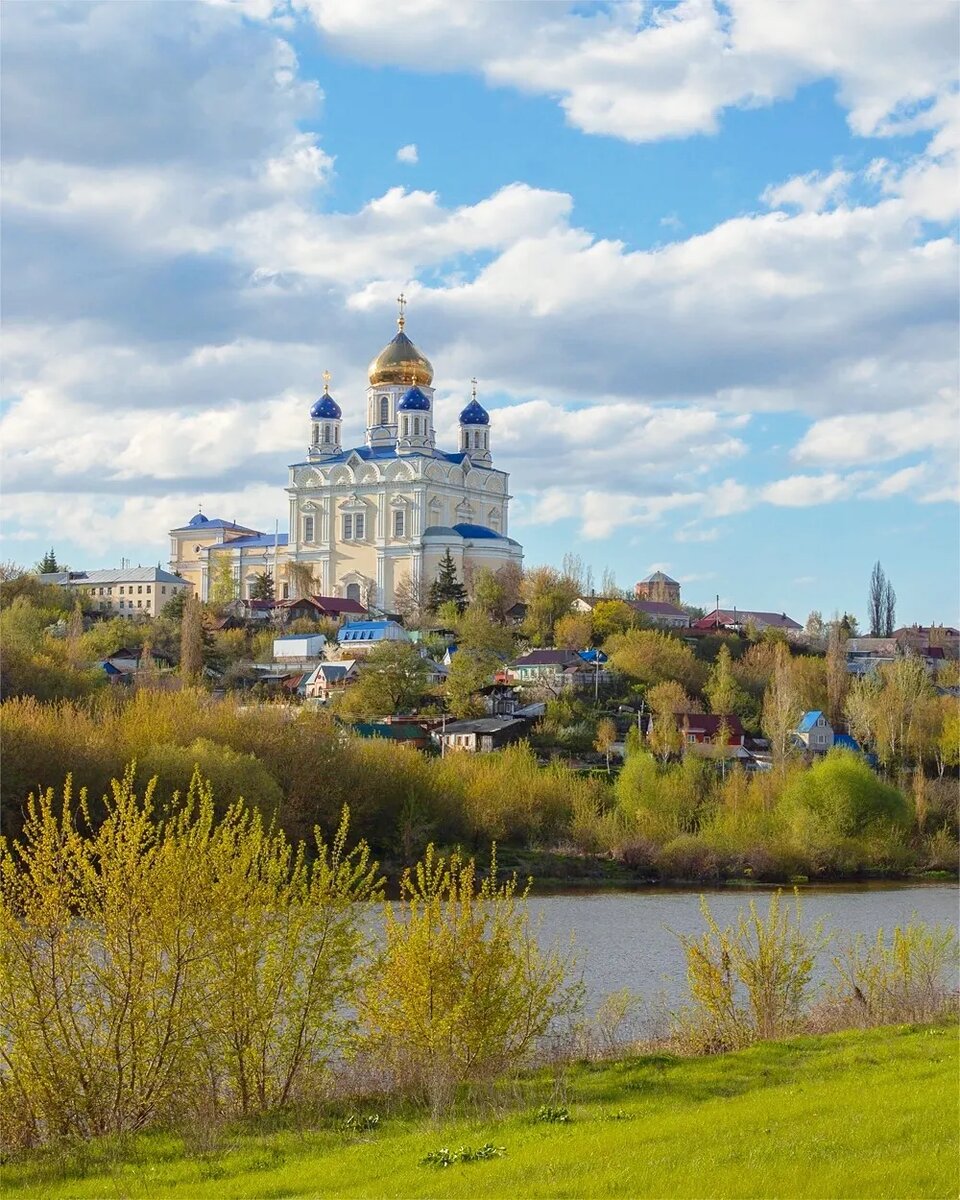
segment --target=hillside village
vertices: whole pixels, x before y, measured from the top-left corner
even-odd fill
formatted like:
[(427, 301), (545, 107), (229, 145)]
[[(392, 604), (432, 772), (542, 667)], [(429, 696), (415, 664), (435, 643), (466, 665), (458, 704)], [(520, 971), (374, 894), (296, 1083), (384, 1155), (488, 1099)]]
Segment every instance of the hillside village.
[[(864, 636), (849, 614), (829, 621), (812, 612), (804, 624), (786, 613), (716, 606), (709, 612), (683, 603), (680, 582), (657, 570), (627, 590), (584, 591), (582, 563), (570, 556), (560, 568), (477, 570), (464, 583), (448, 553), (419, 603), (391, 613), (353, 597), (316, 595), (302, 578), (279, 599), (269, 569), (254, 578), (245, 597), (228, 571), (212, 582), (210, 599), (201, 604), (187, 579), (158, 567), (84, 571), (54, 568), (6, 579), (6, 605), (58, 601), (62, 610), (45, 633), (64, 646), (71, 667), (86, 674), (89, 688), (175, 689), (199, 681), (216, 696), (231, 693), (253, 702), (322, 709), (347, 731), (441, 754), (488, 752), (522, 740), (531, 743), (543, 763), (560, 761), (575, 769), (613, 771), (625, 756), (628, 738), (638, 739), (665, 760), (693, 754), (758, 772), (771, 769), (778, 743), (809, 759), (840, 745), (875, 758), (877, 735), (864, 715), (849, 710), (850, 687), (858, 680), (877, 681), (898, 663), (916, 664), (938, 697), (957, 697), (960, 631), (949, 625), (882, 627)], [(779, 655), (792, 667), (791, 699), (776, 722), (763, 708)], [(32, 684), (15, 659), (4, 664), (3, 696), (30, 694)], [(59, 568), (52, 551), (41, 567)]]

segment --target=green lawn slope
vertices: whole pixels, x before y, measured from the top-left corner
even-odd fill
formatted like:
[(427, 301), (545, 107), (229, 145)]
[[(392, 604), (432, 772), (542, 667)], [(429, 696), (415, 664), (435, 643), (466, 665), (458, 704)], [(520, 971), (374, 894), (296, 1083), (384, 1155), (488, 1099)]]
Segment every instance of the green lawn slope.
[[(533, 1075), (497, 1115), (462, 1117), (434, 1126), (426, 1118), (383, 1114), (377, 1128), (366, 1134), (346, 1133), (333, 1117), (307, 1130), (229, 1131), (203, 1153), (180, 1137), (164, 1133), (11, 1159), (0, 1172), (0, 1189), (6, 1197), (167, 1197), (195, 1198), (378, 1197), (502, 1197), (598, 1197), (953, 1198), (958, 1194), (958, 1049), (956, 1025), (889, 1028), (762, 1044), (739, 1053), (707, 1059), (634, 1058), (604, 1065), (570, 1067), (558, 1099), (552, 1077)], [(505, 1149), (501, 1158), (440, 1168), (421, 1164), (424, 1155), (441, 1148), (477, 1147), (488, 1142)], [(569, 1123), (537, 1123), (536, 1106), (546, 1101), (569, 1108)]]

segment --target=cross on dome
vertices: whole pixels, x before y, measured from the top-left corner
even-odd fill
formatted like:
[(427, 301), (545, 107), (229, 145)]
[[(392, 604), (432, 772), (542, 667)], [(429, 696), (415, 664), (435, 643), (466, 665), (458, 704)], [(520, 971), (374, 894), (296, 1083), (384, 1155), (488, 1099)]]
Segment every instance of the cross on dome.
[(322, 374), (324, 385), (324, 393), (329, 394), (329, 385), (332, 378), (331, 374), (328, 370), (324, 370)]
[(402, 291), (397, 298), (397, 302), (399, 307), (398, 323), (398, 327), (401, 331), (404, 327), (405, 322), (404, 309), (407, 302), (406, 297)]

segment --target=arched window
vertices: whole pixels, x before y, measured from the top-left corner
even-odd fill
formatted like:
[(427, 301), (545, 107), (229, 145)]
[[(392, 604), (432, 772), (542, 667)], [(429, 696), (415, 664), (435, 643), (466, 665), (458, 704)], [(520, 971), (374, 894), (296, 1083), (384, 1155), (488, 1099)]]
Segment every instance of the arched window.
[(403, 435), (404, 437), (408, 436), (409, 430), (409, 418), (404, 417), (403, 422)]
[(329, 424), (324, 426), (324, 443), (329, 444), (331, 440), (331, 428)]
[(382, 426), (388, 424), (389, 418), (389, 397), (382, 394), (379, 398), (379, 422)]
[(353, 583), (346, 586), (345, 598), (360, 602), (360, 584)]
[(481, 435), (479, 431), (475, 435), (475, 447), (479, 449), (481, 446)]
[(414, 434), (419, 436), (420, 430), (420, 420), (418, 417), (414, 417)]
[(314, 424), (312, 428), (313, 428), (313, 444), (316, 445), (318, 441), (319, 427), (317, 424)]

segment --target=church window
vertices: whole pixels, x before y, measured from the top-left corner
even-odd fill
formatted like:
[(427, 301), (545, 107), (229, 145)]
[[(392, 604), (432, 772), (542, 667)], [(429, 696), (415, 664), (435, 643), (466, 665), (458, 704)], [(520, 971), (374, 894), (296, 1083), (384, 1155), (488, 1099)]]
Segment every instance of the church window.
[(481, 446), (481, 435), (478, 431), (475, 435), (475, 445), (478, 450)]
[(415, 436), (420, 434), (420, 418), (414, 418), (414, 432)]
[(403, 509), (398, 509), (394, 511), (394, 536), (399, 538), (404, 536), (404, 520), (405, 514)]
[(343, 519), (343, 540), (352, 540), (353, 536), (353, 519), (352, 514), (344, 514)]
[(146, 588), (146, 594), (151, 594), (151, 585), (147, 585)]
[(313, 444), (317, 444), (318, 440), (319, 427), (316, 423), (313, 426)]
[(354, 519), (354, 536), (356, 540), (362, 540), (364, 537), (364, 514), (355, 514)]
[(307, 516), (303, 518), (303, 540), (311, 544), (314, 540), (315, 524), (315, 520), (313, 516)]
[(387, 425), (389, 418), (389, 398), (385, 395), (381, 395), (379, 398), (379, 407), (380, 419), (379, 423), (382, 425)]
[(409, 418), (404, 417), (403, 422), (403, 435), (404, 437), (408, 436), (409, 430)]
[(281, 587), (281, 599), (289, 599), (289, 583), (283, 583)]
[(324, 425), (324, 443), (329, 444), (331, 440), (331, 427), (328, 425)]
[(360, 588), (359, 584), (353, 583), (346, 586), (346, 598), (360, 602)]
[(165, 595), (166, 593), (166, 585), (162, 585), (161, 588), (161, 594)]

